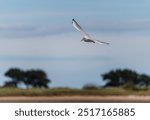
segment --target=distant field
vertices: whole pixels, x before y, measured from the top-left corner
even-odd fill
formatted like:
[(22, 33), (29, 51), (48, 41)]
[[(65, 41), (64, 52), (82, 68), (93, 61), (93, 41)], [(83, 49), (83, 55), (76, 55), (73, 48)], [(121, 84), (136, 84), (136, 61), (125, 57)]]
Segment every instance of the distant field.
[(20, 102), (27, 103), (46, 103), (59, 102), (57, 103), (64, 102), (69, 103), (69, 102), (73, 103), (75, 102), (79, 103), (84, 103), (88, 102), (89, 103), (102, 102), (106, 103), (106, 102), (110, 103), (111, 102), (115, 103), (124, 102), (145, 102), (150, 103), (150, 89), (144, 90), (126, 90), (122, 88), (105, 88), (90, 90), (71, 89), (69, 88), (58, 88), (40, 89), (27, 89), (9, 88), (0, 88), (0, 103), (7, 103), (11, 102), (22, 103)]
[(103, 88), (91, 90), (72, 89), (68, 88), (57, 88), (41, 89), (27, 89), (11, 88), (0, 88), (0, 96), (121, 96), (119, 95), (124, 96), (134, 95), (141, 96), (150, 96), (150, 89), (144, 90), (128, 90), (121, 88)]

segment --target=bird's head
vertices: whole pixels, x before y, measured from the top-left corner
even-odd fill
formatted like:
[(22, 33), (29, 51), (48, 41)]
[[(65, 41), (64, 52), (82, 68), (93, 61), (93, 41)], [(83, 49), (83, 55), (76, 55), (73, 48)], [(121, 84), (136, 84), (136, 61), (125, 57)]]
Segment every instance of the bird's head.
[(72, 19), (72, 23), (75, 22), (75, 19)]

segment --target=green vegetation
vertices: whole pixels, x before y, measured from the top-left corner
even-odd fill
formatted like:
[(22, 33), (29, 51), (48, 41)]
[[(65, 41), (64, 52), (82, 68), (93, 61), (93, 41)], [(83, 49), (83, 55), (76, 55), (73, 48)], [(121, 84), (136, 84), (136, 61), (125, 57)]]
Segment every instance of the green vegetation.
[(0, 96), (99, 96), (116, 95), (114, 96), (119, 95), (124, 95), (122, 96), (131, 95), (150, 95), (150, 89), (144, 90), (128, 90), (121, 88), (103, 88), (88, 90), (78, 89), (62, 88), (33, 88), (27, 89), (11, 88), (0, 88)]
[(8, 70), (5, 74), (5, 76), (10, 78), (10, 80), (5, 82), (4, 87), (13, 87), (17, 88), (20, 84), (24, 84), (27, 88), (46, 88), (50, 87), (48, 85), (51, 81), (51, 80), (47, 78), (47, 74), (42, 70), (29, 70), (25, 71), (18, 68), (12, 68)]
[(83, 90), (94, 90), (99, 89), (99, 87), (93, 84), (87, 84), (83, 86)]
[[(92, 84), (88, 84), (84, 85), (82, 89), (61, 88), (49, 88), (49, 86), (48, 86), (51, 81), (43, 70), (29, 70), (25, 71), (17, 68), (10, 68), (5, 74), (5, 76), (9, 77), (9, 80), (5, 82), (4, 86), (0, 87), (0, 96), (95, 96), (120, 95), (150, 95), (150, 76), (149, 76), (145, 74), (140, 74), (134, 71), (126, 69), (122, 70), (121, 69), (113, 70), (109, 72), (102, 75), (103, 80), (107, 82), (104, 86), (100, 87), (96, 85)], [(20, 86), (18, 85), (23, 84), (26, 86), (26, 89), (19, 88)]]
[(105, 86), (103, 87), (123, 87), (129, 89), (144, 88), (148, 88), (150, 85), (150, 76), (149, 76), (145, 74), (140, 74), (135, 71), (127, 69), (115, 69), (117, 70), (112, 70), (107, 73), (103, 74), (102, 76), (103, 80), (107, 82)]

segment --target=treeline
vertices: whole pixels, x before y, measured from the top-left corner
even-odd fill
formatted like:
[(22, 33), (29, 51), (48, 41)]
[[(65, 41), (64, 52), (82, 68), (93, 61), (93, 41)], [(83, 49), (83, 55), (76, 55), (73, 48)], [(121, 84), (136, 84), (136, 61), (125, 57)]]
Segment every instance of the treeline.
[[(112, 70), (108, 72), (101, 75), (104, 82), (105, 80), (106, 84), (103, 86), (102, 86), (103, 88), (110, 87), (122, 87), (126, 89), (130, 89), (134, 90), (141, 89), (145, 89), (149, 88), (150, 84), (150, 76), (145, 74), (140, 74), (133, 70), (127, 69), (115, 69), (117, 70)], [(83, 86), (83, 89), (97, 89), (100, 87), (93, 85), (88, 85), (90, 84)]]
[(28, 88), (34, 87), (35, 88), (48, 88), (48, 84), (52, 81), (47, 77), (47, 74), (42, 70), (27, 70), (25, 71), (18, 68), (12, 68), (8, 70), (5, 74), (5, 76), (9, 78), (9, 80), (4, 83), (4, 87), (18, 87), (22, 85), (24, 85)]
[[(89, 84), (84, 86), (83, 85), (83, 89), (98, 89), (101, 87), (105, 88), (108, 87), (122, 87), (128, 89), (144, 88), (148, 88), (150, 85), (150, 76), (145, 74), (140, 74), (135, 71), (128, 69), (115, 69), (117, 70), (112, 70), (108, 72), (101, 75), (102, 79), (107, 83), (103, 86), (97, 86)], [(25, 88), (47, 88), (49, 87), (49, 83), (51, 83), (51, 81), (48, 77), (46, 73), (42, 70), (37, 70), (33, 69), (29, 70), (22, 70), (18, 68), (12, 68), (7, 71), (6, 70), (5, 76), (9, 78), (9, 80), (5, 81), (4, 86), (5, 87), (20, 87), (23, 85), (27, 87)]]
[(116, 69), (118, 70), (113, 70), (109, 72), (102, 75), (103, 80), (108, 82), (106, 84), (104, 87), (110, 87), (108, 86), (116, 87), (120, 86), (129, 87), (149, 87), (150, 85), (150, 76), (149, 76), (145, 74), (140, 74), (135, 71), (127, 69), (122, 70), (120, 69)]

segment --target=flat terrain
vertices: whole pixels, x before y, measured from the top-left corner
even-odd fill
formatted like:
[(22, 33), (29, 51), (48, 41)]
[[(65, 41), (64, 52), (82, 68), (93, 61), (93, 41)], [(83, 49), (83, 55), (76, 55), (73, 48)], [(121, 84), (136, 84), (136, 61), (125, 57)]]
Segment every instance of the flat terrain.
[(9, 103), (13, 102), (18, 103), (58, 103), (62, 102), (67, 103), (93, 103), (97, 102), (102, 103), (119, 103), (123, 102), (128, 103), (143, 103), (147, 102), (145, 103), (150, 103), (150, 96), (137, 96), (132, 95), (128, 96), (37, 96), (33, 97), (29, 96), (4, 96), (0, 97), (0, 102), (3, 103)]
[(150, 88), (148, 89), (143, 89), (129, 90), (116, 87), (118, 88), (104, 88), (88, 90), (82, 89), (61, 88), (50, 88), (46, 89), (34, 88), (29, 89), (9, 88), (0, 88), (0, 103), (9, 103), (13, 102), (18, 103), (54, 103), (52, 102), (58, 103), (62, 102), (69, 103), (76, 103), (74, 102), (81, 103), (93, 103), (97, 102), (110, 103), (117, 103), (124, 102), (129, 103), (127, 102), (135, 103), (139, 102), (141, 103), (145, 102), (150, 103)]

